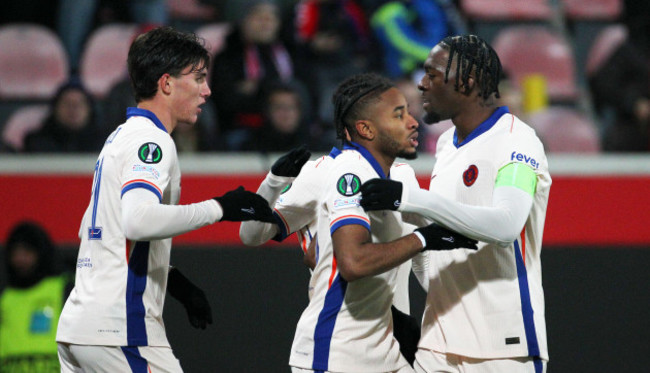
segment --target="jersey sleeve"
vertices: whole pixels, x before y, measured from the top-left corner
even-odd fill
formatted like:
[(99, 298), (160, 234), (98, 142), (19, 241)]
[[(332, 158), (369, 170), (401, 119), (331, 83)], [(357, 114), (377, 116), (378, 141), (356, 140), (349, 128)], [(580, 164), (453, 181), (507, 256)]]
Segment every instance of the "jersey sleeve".
[(279, 197), (274, 207), (274, 213), (278, 219), (279, 235), (275, 240), (282, 240), (297, 231), (315, 221), (317, 217), (317, 211), (320, 193), (326, 175), (324, 162), (327, 160), (320, 160), (316, 161), (311, 161), (302, 168), (300, 173), (292, 183), (288, 185)]
[(170, 181), (172, 173), (174, 167), (177, 167), (177, 156), (175, 146), (170, 136), (161, 131), (152, 131), (136, 140), (130, 140), (123, 150), (122, 156), (124, 160), (122, 164), (121, 177), (121, 197), (130, 189), (141, 188), (149, 191), (158, 197), (160, 203), (163, 199), (163, 193)]
[[(516, 133), (512, 136), (506, 138), (494, 148), (499, 150), (499, 157), (496, 166), (500, 170), (509, 164), (519, 164), (528, 166), (539, 175), (547, 172), (548, 168), (547, 159), (544, 150), (543, 145), (532, 129), (528, 128), (518, 128)], [(518, 120), (513, 125), (523, 127), (523, 123)]]
[(370, 231), (370, 218), (360, 205), (360, 199), (361, 197), (360, 188), (363, 183), (373, 178), (378, 178), (377, 174), (369, 169), (365, 168), (357, 162), (351, 162), (342, 159), (342, 162), (336, 162), (328, 176), (325, 185), (324, 197), (325, 195), (324, 205), (328, 212), (330, 234), (332, 234), (339, 228), (346, 225), (354, 224), (363, 226)]

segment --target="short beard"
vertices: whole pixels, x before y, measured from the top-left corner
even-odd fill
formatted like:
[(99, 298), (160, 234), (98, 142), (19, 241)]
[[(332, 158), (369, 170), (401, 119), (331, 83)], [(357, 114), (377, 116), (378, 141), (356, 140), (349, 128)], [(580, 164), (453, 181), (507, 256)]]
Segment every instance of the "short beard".
[(412, 160), (416, 159), (418, 155), (416, 150), (415, 152), (409, 153), (405, 151), (402, 151), (397, 154), (397, 157), (402, 158), (408, 160)]
[(386, 154), (390, 154), (397, 158), (398, 157), (403, 158), (409, 160), (416, 159), (417, 155), (416, 150), (411, 153), (404, 149), (400, 149), (400, 144), (392, 138), (383, 134), (379, 134), (378, 140), (382, 143), (382, 148)]

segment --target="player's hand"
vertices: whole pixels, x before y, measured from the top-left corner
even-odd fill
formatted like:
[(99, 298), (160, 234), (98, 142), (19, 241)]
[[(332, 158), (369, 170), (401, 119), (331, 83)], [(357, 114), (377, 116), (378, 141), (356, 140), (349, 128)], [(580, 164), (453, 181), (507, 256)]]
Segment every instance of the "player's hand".
[(223, 214), (221, 221), (242, 221), (255, 220), (272, 223), (276, 222), (273, 213), (266, 200), (258, 194), (245, 190), (242, 185), (238, 188), (228, 192), (222, 196), (213, 198), (222, 206)]
[(202, 290), (192, 283), (176, 268), (172, 268), (169, 272), (168, 277), (168, 284), (167, 289), (170, 295), (178, 300), (185, 308), (190, 322), (193, 327), (198, 328), (205, 329), (208, 324), (212, 324), (212, 319), (211, 308), (203, 290)]
[(478, 249), (477, 244), (477, 240), (471, 239), (443, 227), (435, 223), (415, 230), (415, 231), (420, 233), (424, 238), (426, 242), (422, 251), (427, 250), (434, 250), (438, 251), (445, 250), (449, 250), (461, 248), (476, 250)]
[(398, 342), (401, 353), (409, 363), (412, 366), (415, 359), (415, 354), (418, 349), (418, 345), (421, 334), (420, 326), (416, 318), (400, 311), (395, 306), (391, 306), (391, 310), (393, 322), (393, 335)]
[(399, 207), (401, 203), (403, 186), (401, 182), (399, 182), (387, 179), (372, 179), (362, 184), (361, 189), (362, 196), (360, 204), (365, 211), (382, 210), (392, 210), (396, 211)]
[(272, 166), (271, 171), (273, 175), (287, 177), (297, 177), (303, 165), (309, 160), (311, 153), (307, 149), (305, 145), (293, 149), (279, 158)]

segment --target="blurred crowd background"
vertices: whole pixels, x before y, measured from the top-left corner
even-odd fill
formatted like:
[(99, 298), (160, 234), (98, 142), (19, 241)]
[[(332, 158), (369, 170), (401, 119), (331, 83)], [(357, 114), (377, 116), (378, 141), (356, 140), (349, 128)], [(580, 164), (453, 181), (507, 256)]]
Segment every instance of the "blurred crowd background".
[[(477, 33), (494, 46), (504, 66), (501, 103), (534, 127), (550, 153), (647, 152), (650, 148), (648, 129), (650, 114), (650, 16), (650, 2), (626, 0), (275, 0), (5, 0), (0, 6), (0, 127), (2, 152), (27, 153), (60, 152), (99, 152), (106, 136), (125, 119), (125, 107), (134, 105), (126, 70), (126, 56), (133, 37), (157, 25), (167, 25), (194, 32), (205, 40), (213, 59), (208, 73), (212, 95), (195, 126), (181, 126), (174, 133), (179, 152), (281, 152), (306, 142), (313, 151), (326, 151), (336, 143), (332, 120), (331, 96), (336, 85), (351, 74), (373, 70), (392, 78), (407, 96), (413, 115), (419, 119), (421, 108), (417, 86), (427, 54), (445, 36), (463, 33)], [(434, 153), (438, 136), (451, 125), (450, 121), (421, 127), (421, 152)]]

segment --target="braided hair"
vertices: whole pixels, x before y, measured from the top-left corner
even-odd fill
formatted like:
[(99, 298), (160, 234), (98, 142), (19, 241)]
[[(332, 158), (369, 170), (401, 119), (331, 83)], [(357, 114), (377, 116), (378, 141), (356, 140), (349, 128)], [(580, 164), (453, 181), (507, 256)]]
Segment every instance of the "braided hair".
[(445, 82), (447, 82), (449, 73), (455, 53), (457, 55), (455, 89), (459, 90), (460, 78), (462, 81), (463, 85), (467, 86), (469, 77), (471, 72), (475, 70), (475, 80), (479, 89), (479, 96), (485, 100), (489, 98), (493, 92), (498, 99), (500, 95), (498, 87), (500, 77), (502, 73), (502, 68), (500, 60), (493, 48), (484, 40), (478, 36), (474, 35), (463, 35), (459, 36), (450, 36), (443, 39), (440, 44), (445, 49), (449, 50), (449, 57), (445, 74)]
[(354, 123), (364, 115), (364, 111), (368, 105), (379, 100), (379, 97), (386, 91), (395, 86), (390, 80), (377, 74), (371, 73), (365, 73), (352, 76), (339, 85), (332, 98), (332, 102), (334, 107), (334, 116), (337, 138), (346, 141), (346, 127), (351, 137), (356, 131)]

